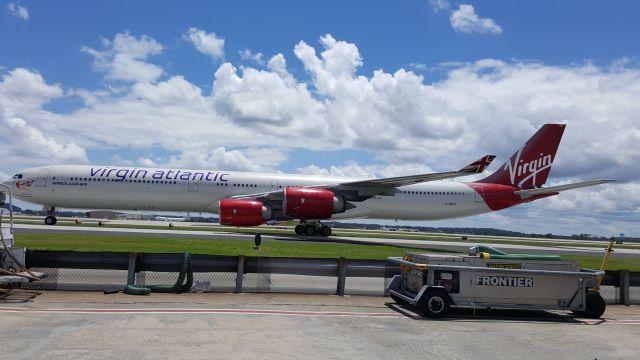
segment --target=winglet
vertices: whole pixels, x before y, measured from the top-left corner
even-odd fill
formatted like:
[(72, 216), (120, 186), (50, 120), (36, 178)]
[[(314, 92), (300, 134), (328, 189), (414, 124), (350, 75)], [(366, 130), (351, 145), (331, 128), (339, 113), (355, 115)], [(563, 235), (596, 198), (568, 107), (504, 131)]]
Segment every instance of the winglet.
[(459, 170), (460, 172), (464, 172), (474, 174), (482, 173), (490, 164), (494, 160), (496, 156), (494, 155), (487, 155), (470, 164)]

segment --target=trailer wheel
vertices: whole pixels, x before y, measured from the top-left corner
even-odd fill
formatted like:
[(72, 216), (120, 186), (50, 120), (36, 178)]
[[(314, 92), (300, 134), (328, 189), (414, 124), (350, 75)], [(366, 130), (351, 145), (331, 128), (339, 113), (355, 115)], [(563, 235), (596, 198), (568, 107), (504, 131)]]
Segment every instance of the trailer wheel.
[(444, 291), (440, 291), (436, 290), (427, 292), (421, 299), (419, 303), (420, 308), (427, 317), (434, 318), (440, 318), (444, 317), (448, 314), (450, 306), (450, 302), (449, 297)]
[(586, 310), (582, 313), (585, 317), (592, 318), (600, 318), (604, 314), (606, 307), (606, 302), (599, 293), (591, 292), (586, 295)]

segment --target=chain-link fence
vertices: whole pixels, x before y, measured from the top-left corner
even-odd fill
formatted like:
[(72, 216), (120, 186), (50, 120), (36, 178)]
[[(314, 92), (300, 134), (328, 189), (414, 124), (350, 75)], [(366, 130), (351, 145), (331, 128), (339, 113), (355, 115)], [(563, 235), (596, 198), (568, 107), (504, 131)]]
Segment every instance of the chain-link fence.
[[(355, 295), (383, 295), (388, 284), (394, 275), (400, 274), (400, 267), (387, 261), (377, 260), (314, 259), (217, 256), (209, 255), (192, 255), (194, 281), (191, 292), (274, 292)], [(22, 283), (22, 288), (48, 290), (121, 290), (128, 284), (143, 285), (173, 285), (178, 278), (183, 258), (183, 254), (142, 254), (27, 251), (27, 266), (33, 271), (42, 272), (48, 276), (38, 282)], [(626, 295), (630, 304), (640, 304), (640, 273), (607, 272), (600, 291), (607, 304), (624, 303)]]
[(128, 253), (97, 253), (28, 251), (26, 255), (26, 267), (35, 272), (39, 272), (46, 275), (43, 279), (34, 282), (22, 283), (20, 287), (28, 289), (51, 290), (83, 290), (88, 291), (121, 290), (126, 286), (128, 273)]
[(606, 286), (606, 285), (600, 287), (600, 293), (603, 298), (606, 302), (608, 304), (616, 304), (620, 303), (619, 292), (619, 288), (614, 286)]
[(640, 305), (640, 286), (630, 286), (629, 289), (629, 293), (630, 301), (632, 304), (636, 304)]
[(116, 290), (122, 290), (127, 285), (128, 270), (83, 269), (50, 268), (32, 267), (31, 271), (38, 272), (46, 274), (46, 277), (38, 281), (33, 282), (21, 283), (21, 287), (25, 289), (52, 290), (74, 290), (93, 291)]

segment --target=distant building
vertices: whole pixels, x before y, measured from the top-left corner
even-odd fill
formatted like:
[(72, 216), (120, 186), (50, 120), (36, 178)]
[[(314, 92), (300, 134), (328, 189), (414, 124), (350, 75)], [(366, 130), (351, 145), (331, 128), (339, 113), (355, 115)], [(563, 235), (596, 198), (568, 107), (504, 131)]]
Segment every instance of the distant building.
[(117, 220), (142, 220), (142, 214), (130, 213), (120, 213), (115, 216), (116, 221)]

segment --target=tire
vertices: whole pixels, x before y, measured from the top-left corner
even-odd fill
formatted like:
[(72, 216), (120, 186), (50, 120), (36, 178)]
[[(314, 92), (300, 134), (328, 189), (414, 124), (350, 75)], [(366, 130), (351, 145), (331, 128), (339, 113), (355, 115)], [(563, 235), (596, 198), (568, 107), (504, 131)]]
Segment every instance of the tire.
[(302, 224), (295, 226), (295, 233), (299, 235), (303, 235), (305, 232), (305, 228)]
[(57, 220), (55, 216), (52, 216), (50, 215), (46, 217), (44, 221), (46, 225), (55, 225), (57, 222)]
[(595, 319), (599, 318), (603, 315), (606, 309), (606, 302), (599, 293), (589, 292), (586, 296), (586, 310), (583, 312), (580, 314), (586, 317)]
[(317, 230), (315, 226), (313, 225), (308, 225), (306, 226), (305, 227), (305, 234), (309, 236), (317, 235), (316, 234)]
[(328, 226), (324, 226), (320, 228), (320, 234), (323, 236), (330, 236), (332, 232), (332, 229)]
[(405, 305), (409, 303), (407, 301), (396, 296), (391, 294), (390, 296), (394, 301), (396, 304), (401, 305)]
[(425, 316), (432, 318), (441, 318), (445, 317), (448, 313), (450, 308), (450, 301), (448, 295), (443, 291), (438, 290), (434, 291), (430, 291), (423, 295), (419, 302), (419, 306)]

